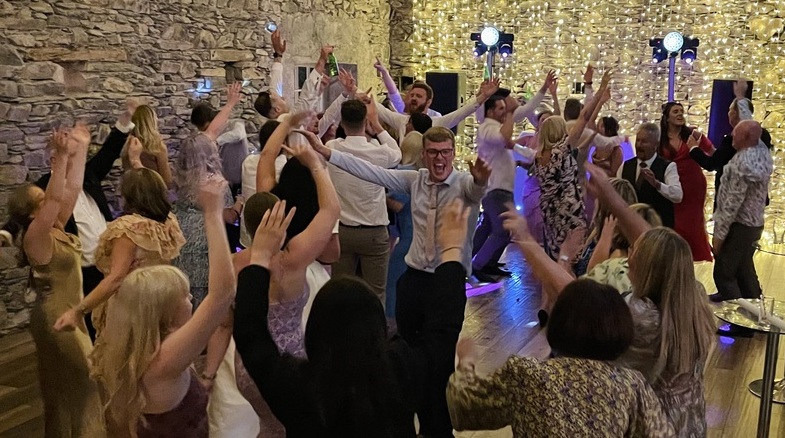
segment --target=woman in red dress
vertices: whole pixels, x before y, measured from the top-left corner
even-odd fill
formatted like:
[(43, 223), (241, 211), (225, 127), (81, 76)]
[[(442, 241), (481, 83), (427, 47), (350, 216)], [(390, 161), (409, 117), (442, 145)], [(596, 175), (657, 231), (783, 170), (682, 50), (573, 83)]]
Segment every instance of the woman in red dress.
[(689, 155), (690, 146), (697, 145), (705, 152), (710, 155), (715, 151), (714, 146), (708, 138), (693, 128), (686, 126), (684, 108), (680, 103), (670, 102), (664, 105), (662, 117), (660, 121), (661, 131), (660, 145), (658, 152), (663, 158), (676, 163), (679, 177), (683, 192), (682, 202), (674, 205), (675, 231), (687, 241), (691, 249), (694, 261), (712, 261), (712, 255), (705, 227), (704, 205), (706, 198), (707, 185), (705, 177), (701, 168)]

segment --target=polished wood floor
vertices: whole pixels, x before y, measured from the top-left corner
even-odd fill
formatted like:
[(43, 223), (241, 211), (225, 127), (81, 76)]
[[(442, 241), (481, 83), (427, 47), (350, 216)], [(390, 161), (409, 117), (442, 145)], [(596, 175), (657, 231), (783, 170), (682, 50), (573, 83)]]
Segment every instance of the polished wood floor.
[[(498, 367), (511, 355), (524, 355), (541, 358), (547, 357), (549, 349), (543, 333), (537, 325), (536, 316), (540, 298), (539, 284), (535, 280), (517, 250), (511, 249), (508, 255), (508, 266), (515, 274), (504, 282), (501, 288), (489, 293), (471, 297), (468, 301), (463, 335), (475, 339), (481, 352), (481, 359), (477, 366), (479, 373), (487, 373)], [(748, 391), (746, 384), (762, 375), (765, 335), (756, 335), (751, 339), (737, 339), (719, 338), (706, 370), (707, 421), (711, 438), (739, 438), (755, 436), (760, 400)], [(35, 348), (28, 333), (0, 338), (0, 438), (17, 437), (34, 438), (43, 436), (42, 410), (36, 373)], [(785, 271), (785, 257), (759, 253), (756, 257), (756, 264), (766, 293), (779, 299), (785, 299), (785, 290), (781, 289)], [(785, 437), (785, 406), (775, 404), (772, 413), (771, 437)], [(508, 428), (498, 431), (463, 432), (456, 435), (463, 438), (504, 438), (513, 436)], [(695, 272), (710, 293), (714, 291), (710, 264), (698, 264)], [(778, 362), (777, 376), (785, 375), (784, 360)], [(781, 350), (781, 357), (785, 356), (785, 350)]]

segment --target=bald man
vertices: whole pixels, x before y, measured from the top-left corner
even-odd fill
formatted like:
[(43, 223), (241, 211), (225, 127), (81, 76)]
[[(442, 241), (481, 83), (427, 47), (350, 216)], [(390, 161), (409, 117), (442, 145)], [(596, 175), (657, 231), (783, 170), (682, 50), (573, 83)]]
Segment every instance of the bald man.
[(717, 199), (717, 208), (714, 215), (715, 221), (713, 248), (716, 258), (713, 276), (718, 289), (717, 293), (711, 296), (711, 300), (716, 302), (739, 298), (758, 298), (762, 292), (753, 261), (755, 249), (754, 245), (761, 238), (764, 222), (764, 211), (770, 178), (773, 171), (773, 161), (769, 150), (761, 140), (762, 128), (758, 121), (746, 120), (739, 123), (733, 130), (733, 147), (737, 152), (725, 167)]

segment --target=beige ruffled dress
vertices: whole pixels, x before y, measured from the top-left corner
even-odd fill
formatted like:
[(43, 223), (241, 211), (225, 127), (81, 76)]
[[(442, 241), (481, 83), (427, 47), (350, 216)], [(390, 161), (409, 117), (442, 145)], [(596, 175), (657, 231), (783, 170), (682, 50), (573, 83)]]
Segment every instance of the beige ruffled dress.
[[(107, 228), (100, 237), (98, 247), (96, 251), (96, 267), (105, 275), (109, 273), (111, 268), (111, 257), (114, 243), (118, 238), (126, 237), (132, 241), (137, 247), (131, 269), (162, 264), (171, 264), (172, 260), (180, 254), (180, 250), (185, 243), (185, 239), (175, 215), (170, 213), (165, 222), (159, 222), (137, 214), (131, 214), (122, 216), (108, 224)], [(92, 319), (98, 336), (104, 322), (105, 303), (94, 309)]]

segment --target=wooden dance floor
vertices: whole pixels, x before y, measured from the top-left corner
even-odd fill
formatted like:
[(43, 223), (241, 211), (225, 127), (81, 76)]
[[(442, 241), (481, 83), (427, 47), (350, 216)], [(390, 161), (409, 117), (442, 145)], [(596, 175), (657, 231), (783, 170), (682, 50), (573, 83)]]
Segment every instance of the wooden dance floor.
[[(487, 373), (500, 366), (509, 356), (514, 354), (545, 358), (550, 353), (544, 334), (537, 325), (536, 315), (540, 298), (539, 286), (517, 250), (511, 248), (508, 252), (508, 268), (515, 272), (498, 290), (469, 297), (463, 335), (476, 339), (482, 357), (476, 367), (480, 373)], [(757, 333), (753, 339), (718, 338), (706, 371), (706, 385), (708, 437), (729, 438), (754, 436), (757, 424), (759, 400), (747, 390), (747, 383), (762, 376), (765, 336)], [(37, 381), (34, 346), (28, 332), (0, 338), (0, 438), (15, 437), (33, 438), (43, 436), (42, 406)], [(765, 293), (778, 299), (785, 299), (785, 257), (759, 253), (756, 257), (756, 262)], [(785, 436), (785, 406), (775, 404), (772, 411), (771, 437)], [(696, 264), (696, 274), (710, 294), (715, 291), (711, 274), (712, 264)], [(512, 437), (508, 427), (500, 431), (464, 432), (456, 435), (465, 438), (493, 438)], [(779, 359), (777, 377), (785, 376), (785, 361)]]

